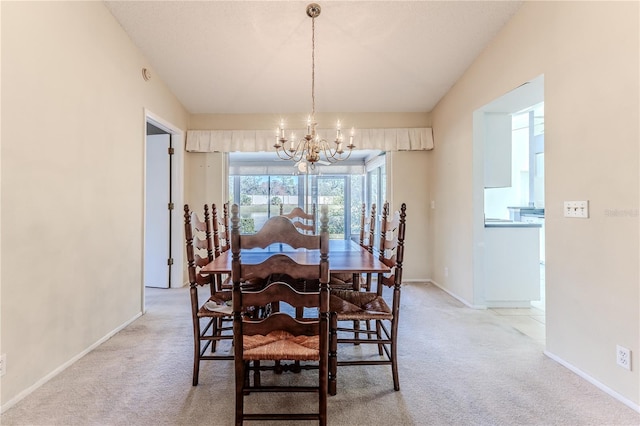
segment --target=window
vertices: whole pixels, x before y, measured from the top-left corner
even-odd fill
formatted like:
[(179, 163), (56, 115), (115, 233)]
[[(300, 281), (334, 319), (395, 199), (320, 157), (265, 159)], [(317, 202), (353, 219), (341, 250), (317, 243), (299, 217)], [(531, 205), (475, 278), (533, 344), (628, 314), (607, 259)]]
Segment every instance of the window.
[[(309, 211), (311, 205), (327, 205), (329, 209), (329, 225), (330, 239), (359, 239), (361, 206), (364, 201), (379, 198), (384, 200), (386, 178), (384, 172), (384, 161), (376, 161), (377, 165), (367, 172), (364, 162), (367, 157), (371, 158), (371, 154), (361, 150), (359, 161), (352, 163), (342, 162), (328, 166), (320, 165), (308, 173), (298, 173), (292, 162), (281, 161), (274, 159), (261, 158), (254, 154), (231, 153), (229, 164), (229, 201), (240, 205), (241, 233), (253, 233), (259, 230), (268, 218), (279, 214), (281, 202), (285, 213), (297, 206)], [(257, 160), (249, 161), (242, 161), (250, 154)], [(375, 151), (374, 158), (380, 158), (380, 153)]]
[(384, 156), (380, 156), (366, 165), (367, 172), (367, 205), (369, 206), (375, 202), (378, 211), (386, 200), (386, 170)]
[(513, 181), (517, 184), (513, 185), (519, 191), (520, 201), (515, 205), (544, 207), (544, 101), (513, 115), (512, 120), (512, 133), (514, 165), (514, 174)]
[(241, 213), (241, 229), (243, 233), (253, 233), (261, 228), (265, 221), (270, 217), (279, 214), (280, 204), (283, 204), (284, 211), (289, 211), (294, 207), (300, 205), (299, 201), (298, 190), (299, 179), (295, 176), (265, 175), (237, 175), (229, 178), (229, 186), (230, 202), (239, 204)]

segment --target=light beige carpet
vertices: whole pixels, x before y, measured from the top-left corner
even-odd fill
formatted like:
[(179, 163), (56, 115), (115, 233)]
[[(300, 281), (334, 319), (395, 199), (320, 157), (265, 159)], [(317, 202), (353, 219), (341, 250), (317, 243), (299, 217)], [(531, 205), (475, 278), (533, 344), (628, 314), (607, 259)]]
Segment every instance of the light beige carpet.
[[(640, 415), (544, 355), (543, 346), (511, 327), (503, 318), (488, 311), (469, 309), (434, 286), (426, 284), (408, 284), (403, 287), (401, 322), (400, 374), (401, 390), (394, 393), (389, 366), (344, 367), (339, 370), (338, 395), (329, 398), (329, 424), (337, 425), (640, 425)], [(5, 412), (0, 419), (2, 425), (232, 425), (234, 411), (232, 361), (203, 361), (198, 387), (191, 386), (192, 356), (192, 335), (188, 289), (147, 289), (147, 314)], [(314, 396), (304, 395), (298, 397), (252, 394), (247, 400), (253, 410), (268, 406), (279, 406), (285, 409), (315, 401)], [(340, 348), (342, 354), (375, 349), (348, 345)], [(300, 375), (288, 373), (277, 379), (299, 379)]]

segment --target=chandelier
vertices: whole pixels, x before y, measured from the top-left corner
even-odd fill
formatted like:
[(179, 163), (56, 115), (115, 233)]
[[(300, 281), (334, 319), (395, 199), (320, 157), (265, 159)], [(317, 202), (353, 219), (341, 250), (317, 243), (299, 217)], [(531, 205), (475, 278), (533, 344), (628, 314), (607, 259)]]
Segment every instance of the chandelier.
[(337, 122), (335, 139), (333, 145), (317, 133), (316, 128), (317, 124), (315, 120), (315, 18), (320, 15), (321, 9), (317, 3), (310, 3), (306, 9), (306, 13), (312, 20), (312, 56), (311, 91), (312, 110), (307, 119), (306, 135), (296, 142), (295, 136), (292, 132), (289, 140), (285, 137), (286, 128), (283, 119), (276, 130), (276, 139), (274, 147), (279, 158), (296, 162), (300, 171), (306, 171), (307, 163), (312, 170), (317, 162), (325, 162), (329, 164), (348, 159), (355, 145), (353, 144), (354, 132), (352, 127), (348, 144), (344, 146), (344, 138), (340, 121)]

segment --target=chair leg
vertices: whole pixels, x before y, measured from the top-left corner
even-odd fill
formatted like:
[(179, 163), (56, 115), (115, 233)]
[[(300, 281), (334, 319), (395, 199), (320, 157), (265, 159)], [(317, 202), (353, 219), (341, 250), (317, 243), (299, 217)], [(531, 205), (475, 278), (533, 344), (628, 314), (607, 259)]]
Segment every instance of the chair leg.
[[(355, 330), (354, 333), (354, 338), (358, 340), (360, 335), (357, 330), (361, 329), (360, 328), (360, 321), (358, 320), (353, 320), (353, 329)], [(356, 342), (354, 345), (358, 345), (360, 344)]]
[(392, 320), (391, 329), (391, 348), (390, 348), (392, 367), (392, 373), (394, 384), (394, 391), (399, 391), (400, 390), (398, 370), (397, 353), (397, 316)]
[(370, 291), (371, 289), (372, 277), (372, 273), (371, 275), (370, 273), (366, 275), (365, 289), (366, 291)]
[(250, 383), (250, 363), (248, 362), (244, 362), (243, 365), (242, 375), (243, 385), (242, 393), (243, 395), (247, 395), (251, 392), (249, 391)]
[(330, 313), (329, 347), (329, 361), (328, 384), (328, 393), (331, 395), (336, 395), (337, 391), (337, 321), (337, 316), (335, 312)]
[(352, 290), (357, 291), (361, 290), (360, 289), (360, 274), (356, 273), (355, 272), (352, 276)]
[[(380, 319), (375, 321), (376, 325), (376, 334), (378, 340), (382, 339), (382, 331)], [(383, 344), (379, 343), (378, 346), (379, 355), (382, 356), (383, 354)]]
[(319, 386), (319, 405), (318, 409), (319, 417), (319, 426), (326, 426), (327, 422), (327, 410), (328, 388), (328, 367), (327, 362), (321, 362), (318, 373), (320, 375), (319, 380), (320, 381)]
[(254, 368), (254, 386), (257, 387), (261, 386), (260, 369), (260, 362), (261, 361), (257, 360), (253, 362)]
[[(221, 322), (221, 318), (213, 318), (212, 323), (212, 337), (216, 337), (220, 334), (219, 330), (222, 326)], [(217, 344), (217, 340), (213, 339), (211, 343), (211, 353), (213, 354), (216, 350)]]
[(194, 321), (194, 359), (193, 372), (192, 385), (197, 387), (199, 379), (199, 373), (200, 351), (200, 334), (199, 319), (196, 318)]
[(244, 404), (244, 400), (245, 386), (247, 386), (248, 376), (248, 364), (244, 362), (240, 361), (241, 362), (236, 361), (235, 364), (236, 371), (235, 378), (236, 383), (235, 390), (235, 426), (242, 426), (243, 420)]
[(391, 346), (392, 362), (392, 373), (394, 385), (394, 390), (399, 392), (400, 388), (399, 381), (398, 369), (396, 351), (396, 346), (395, 342), (392, 342)]

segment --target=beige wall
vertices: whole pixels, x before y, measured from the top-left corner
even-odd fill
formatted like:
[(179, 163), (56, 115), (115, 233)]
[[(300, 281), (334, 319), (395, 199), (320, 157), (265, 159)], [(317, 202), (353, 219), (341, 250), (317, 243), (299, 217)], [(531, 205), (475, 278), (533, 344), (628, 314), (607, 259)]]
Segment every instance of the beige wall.
[(228, 201), (226, 174), (226, 155), (222, 153), (186, 153), (185, 158), (185, 203), (189, 203), (194, 211), (202, 212), (204, 204), (208, 204), (210, 208), (212, 203), (216, 203), (219, 209), (222, 203)]
[(406, 216), (405, 257), (403, 267), (403, 281), (427, 281), (433, 273), (429, 268), (430, 251), (428, 223), (430, 219), (428, 183), (427, 157), (432, 153), (428, 151), (405, 151), (387, 153), (387, 192), (392, 210), (399, 210), (403, 202), (407, 205)]
[(149, 66), (101, 2), (2, 2), (2, 167), (1, 352), (7, 354), (7, 373), (1, 380), (3, 408), (14, 401), (105, 337), (140, 314), (142, 307), (142, 283), (144, 142), (144, 108), (184, 130), (187, 125), (187, 113), (158, 78), (145, 83), (141, 76), (141, 68)]
[[(482, 210), (474, 209), (482, 190), (475, 185), (472, 137), (472, 113), (476, 109), (540, 74), (545, 76), (546, 297), (547, 354), (611, 390), (632, 406), (640, 404), (640, 354), (639, 197), (639, 2), (527, 2), (434, 110), (432, 118), (436, 148), (429, 160), (430, 190), (436, 204), (431, 226), (434, 281), (471, 304), (479, 299), (472, 277), (474, 265), (474, 242), (473, 226)], [(562, 215), (563, 200), (590, 200), (589, 220), (565, 219)], [(616, 344), (631, 348), (634, 370), (630, 372), (616, 366), (615, 353)], [(443, 268), (449, 266), (449, 277), (444, 277)]]

